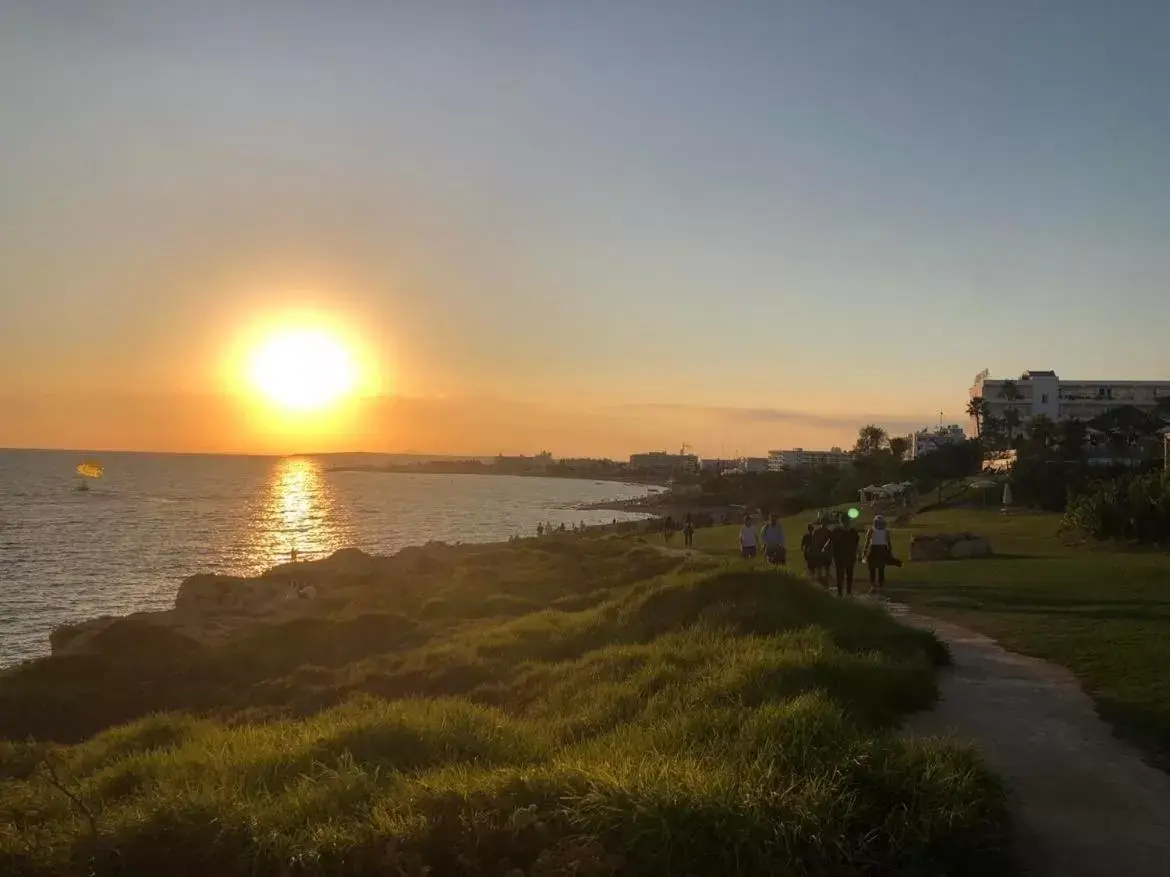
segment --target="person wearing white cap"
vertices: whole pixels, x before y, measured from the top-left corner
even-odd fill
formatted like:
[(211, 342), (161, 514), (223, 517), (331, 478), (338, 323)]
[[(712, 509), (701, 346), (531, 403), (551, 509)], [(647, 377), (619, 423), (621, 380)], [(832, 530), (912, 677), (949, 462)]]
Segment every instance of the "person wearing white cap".
[(892, 535), (883, 516), (879, 514), (874, 517), (873, 525), (867, 531), (863, 553), (865, 557), (868, 570), (871, 594), (875, 590), (880, 594), (885, 584), (885, 570), (893, 555)]

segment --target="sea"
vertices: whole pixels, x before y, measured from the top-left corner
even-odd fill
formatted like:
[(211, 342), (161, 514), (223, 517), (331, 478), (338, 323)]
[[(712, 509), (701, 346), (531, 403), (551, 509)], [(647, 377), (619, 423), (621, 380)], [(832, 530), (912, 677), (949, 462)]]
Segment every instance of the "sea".
[[(49, 653), (48, 633), (58, 625), (103, 615), (171, 608), (180, 581), (197, 572), (254, 575), (289, 559), (294, 548), (302, 560), (317, 559), (347, 546), (382, 555), (429, 541), (489, 542), (534, 532), (539, 523), (591, 525), (645, 517), (632, 512), (587, 510), (586, 505), (637, 498), (649, 492), (647, 486), (587, 480), (515, 476), (407, 474), (337, 469), (352, 460), (336, 456), (260, 457), (211, 455), (0, 450), (0, 667)], [(99, 479), (82, 479), (76, 467), (87, 461), (99, 462), (104, 472)], [(360, 463), (378, 465), (378, 458), (362, 455)]]

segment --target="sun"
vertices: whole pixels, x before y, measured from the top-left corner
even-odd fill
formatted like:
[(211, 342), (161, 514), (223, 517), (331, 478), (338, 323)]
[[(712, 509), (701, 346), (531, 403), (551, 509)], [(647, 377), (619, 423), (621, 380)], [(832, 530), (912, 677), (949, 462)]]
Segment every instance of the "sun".
[(253, 387), (262, 397), (278, 407), (291, 411), (310, 412), (325, 408), (351, 395), (356, 391), (359, 379), (359, 369), (356, 361), (346, 344), (328, 332), (316, 329), (282, 330), (269, 336), (254, 349), (249, 357), (248, 376)]

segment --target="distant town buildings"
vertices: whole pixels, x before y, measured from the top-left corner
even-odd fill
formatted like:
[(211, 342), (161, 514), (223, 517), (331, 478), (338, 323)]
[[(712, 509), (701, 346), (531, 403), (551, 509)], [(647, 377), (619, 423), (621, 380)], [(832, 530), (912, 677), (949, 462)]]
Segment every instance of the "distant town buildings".
[(544, 451), (534, 456), (517, 455), (519, 456), (498, 455), (495, 460), (495, 467), (502, 472), (526, 473), (546, 471), (553, 464), (553, 458), (551, 452)]
[(931, 453), (943, 445), (961, 443), (967, 439), (967, 435), (963, 427), (957, 423), (932, 429), (925, 428), (913, 433), (908, 436), (909, 448), (906, 459), (914, 459), (924, 454)]
[(789, 450), (769, 450), (769, 469), (774, 470), (814, 468), (824, 466), (843, 466), (849, 464), (852, 460), (852, 454), (838, 447), (834, 447), (827, 451), (796, 448)]
[(629, 459), (629, 468), (640, 473), (662, 475), (680, 473), (693, 473), (699, 471), (699, 458), (696, 454), (670, 453), (663, 451), (656, 451), (643, 453), (632, 454)]
[(771, 461), (770, 457), (744, 457), (740, 462), (740, 468), (747, 473), (759, 473), (771, 470)]
[(703, 458), (700, 462), (700, 469), (703, 474), (710, 474), (717, 475), (739, 469), (740, 467), (740, 461), (736, 459), (722, 458)]
[[(986, 370), (976, 375), (970, 391), (971, 398), (982, 398), (987, 405), (987, 412), (997, 418), (1003, 418), (1008, 409), (1016, 409), (1022, 424), (1041, 414), (1057, 422), (1073, 419), (1089, 420), (1121, 406), (1132, 406), (1149, 412), (1161, 403), (1170, 403), (1170, 380), (1063, 380), (1052, 370), (1028, 370), (1016, 379), (992, 378)], [(975, 425), (973, 417), (970, 431), (974, 433)]]

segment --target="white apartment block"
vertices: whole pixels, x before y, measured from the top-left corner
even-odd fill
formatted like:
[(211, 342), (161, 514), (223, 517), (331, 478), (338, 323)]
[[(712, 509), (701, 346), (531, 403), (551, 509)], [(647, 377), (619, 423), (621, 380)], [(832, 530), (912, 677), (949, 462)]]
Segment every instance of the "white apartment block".
[(801, 469), (825, 466), (842, 466), (852, 462), (852, 453), (837, 447), (827, 450), (808, 450), (801, 448), (796, 448), (789, 450), (769, 450), (769, 468), (774, 471), (786, 469)]
[[(980, 397), (988, 404), (990, 413), (1001, 419), (1008, 408), (1016, 408), (1023, 423), (1036, 416), (1045, 415), (1054, 421), (1089, 420), (1117, 407), (1132, 406), (1149, 411), (1160, 403), (1170, 400), (1170, 380), (1063, 380), (1053, 371), (1025, 371), (1018, 379), (994, 379), (985, 371), (977, 375), (969, 393), (973, 398)], [(1005, 398), (1004, 393), (1007, 385), (1014, 385), (1020, 397), (1014, 400)]]
[(967, 436), (962, 426), (958, 424), (951, 424), (946, 426), (932, 429), (925, 428), (911, 434), (907, 437), (909, 442), (908, 459), (913, 459), (936, 450), (942, 445), (960, 443), (966, 440)]

